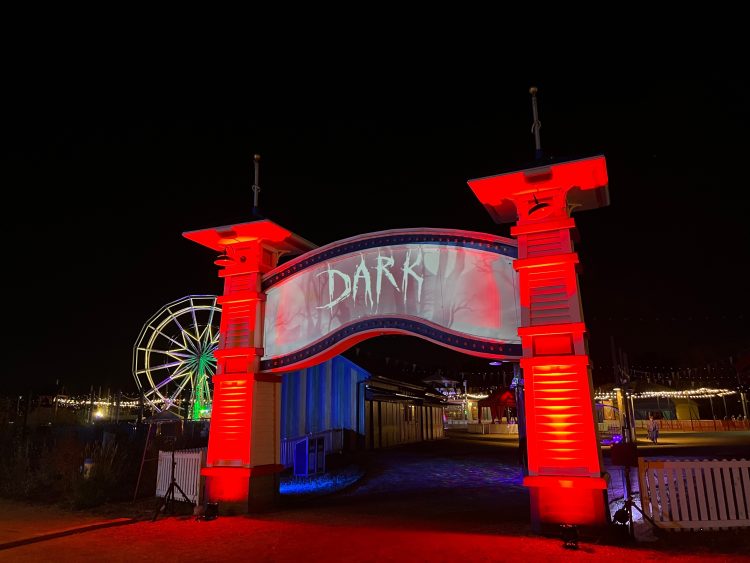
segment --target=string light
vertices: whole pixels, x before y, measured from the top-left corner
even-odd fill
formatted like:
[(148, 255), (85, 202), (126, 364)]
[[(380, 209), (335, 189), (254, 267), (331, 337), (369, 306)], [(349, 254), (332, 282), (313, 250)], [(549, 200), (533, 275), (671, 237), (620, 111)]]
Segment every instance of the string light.
[[(87, 407), (93, 404), (94, 406), (113, 407), (117, 405), (117, 400), (95, 400), (92, 402), (89, 398), (85, 397), (71, 398), (56, 397), (56, 401), (58, 405), (66, 407)], [(129, 407), (134, 408), (140, 406), (140, 402), (136, 399), (126, 399), (119, 402), (120, 407), (128, 408)], [(164, 400), (155, 400), (154, 403), (164, 403)]]
[(590, 319), (593, 322), (671, 322), (678, 322), (682, 323), (687, 322), (724, 321), (743, 320), (746, 316), (742, 314), (735, 315), (698, 315), (684, 316), (664, 315), (659, 317), (643, 316), (591, 316)]
[[(642, 391), (629, 394), (634, 398), (638, 399), (647, 398), (668, 398), (695, 399), (721, 397), (737, 394), (736, 390), (722, 389), (700, 388), (695, 389), (676, 391)], [(611, 400), (616, 398), (616, 393), (612, 391), (610, 392), (601, 392), (595, 393), (595, 400), (599, 401), (604, 400)]]

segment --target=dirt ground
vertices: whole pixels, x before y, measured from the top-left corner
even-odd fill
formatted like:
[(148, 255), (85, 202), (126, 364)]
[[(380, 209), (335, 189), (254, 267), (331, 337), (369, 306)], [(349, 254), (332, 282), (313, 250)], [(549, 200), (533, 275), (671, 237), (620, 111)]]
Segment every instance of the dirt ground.
[[(528, 493), (521, 483), (516, 451), (511, 444), (455, 436), (447, 440), (381, 451), (361, 460), (368, 465), (365, 478), (349, 489), (332, 495), (300, 501), (288, 497), (274, 512), (250, 516), (221, 516), (212, 521), (199, 521), (188, 515), (159, 517), (155, 522), (149, 521), (153, 504), (125, 507), (110, 506), (94, 515), (76, 515), (76, 518), (112, 518), (117, 515), (139, 517), (136, 523), (77, 534), (0, 551), (0, 561), (36, 562), (51, 559), (58, 561), (259, 561), (358, 562), (381, 561), (502, 561), (531, 563), (539, 561), (679, 561), (683, 563), (711, 561), (750, 561), (750, 533), (734, 531), (652, 535), (648, 541), (633, 542), (610, 533), (580, 538), (579, 550), (565, 550), (560, 537), (541, 537), (530, 533)], [(16, 518), (0, 518), (0, 527), (38, 526), (49, 528), (62, 521), (45, 508), (18, 510)]]
[(85, 512), (77, 513), (59, 508), (42, 505), (33, 505), (0, 499), (0, 544), (18, 539), (47, 533), (60, 530), (94, 523), (102, 520), (101, 516)]

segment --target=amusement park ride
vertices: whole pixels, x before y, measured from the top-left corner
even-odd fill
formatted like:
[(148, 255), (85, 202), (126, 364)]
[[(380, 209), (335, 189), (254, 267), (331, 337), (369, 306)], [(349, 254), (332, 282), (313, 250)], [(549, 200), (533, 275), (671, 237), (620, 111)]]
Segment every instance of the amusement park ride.
[(215, 374), (216, 362), (214, 354), (219, 342), (219, 320), (222, 312), (217, 305), (215, 296), (203, 295), (191, 295), (166, 304), (145, 323), (137, 339), (133, 352), (133, 373), (145, 406), (155, 412), (170, 411), (189, 420), (209, 419), (211, 415), (212, 391), (211, 377)]
[[(157, 410), (185, 410), (182, 394), (190, 395), (189, 419), (212, 418), (204, 477), (208, 501), (235, 505), (245, 511), (259, 509), (275, 499), (279, 474), (281, 373), (319, 363), (363, 340), (383, 334), (410, 334), (465, 353), (493, 359), (520, 360), (523, 376), (528, 473), (523, 482), (530, 489), (532, 524), (538, 532), (549, 526), (604, 525), (608, 519), (606, 488), (596, 430), (592, 383), (577, 274), (578, 255), (573, 250), (576, 226), (570, 213), (609, 205), (606, 159), (601, 156), (558, 162), (542, 158), (535, 88), (531, 88), (537, 161), (531, 168), (468, 181), (470, 188), (496, 223), (515, 223), (510, 232), (515, 240), (475, 232), (438, 229), (405, 229), (368, 234), (319, 247), (267, 219), (183, 233), (185, 237), (218, 253), (219, 276), (224, 279), (224, 294), (217, 299), (207, 296), (186, 297), (162, 308), (143, 328), (134, 352), (134, 373), (145, 400)], [(442, 315), (444, 309), (452, 294), (460, 294), (462, 312), (467, 306), (472, 316)], [(253, 215), (258, 217), (258, 158), (256, 154)], [(283, 255), (300, 255), (278, 266)], [(220, 307), (222, 311), (218, 332), (215, 321)], [(457, 274), (453, 265), (461, 263), (465, 269)]]

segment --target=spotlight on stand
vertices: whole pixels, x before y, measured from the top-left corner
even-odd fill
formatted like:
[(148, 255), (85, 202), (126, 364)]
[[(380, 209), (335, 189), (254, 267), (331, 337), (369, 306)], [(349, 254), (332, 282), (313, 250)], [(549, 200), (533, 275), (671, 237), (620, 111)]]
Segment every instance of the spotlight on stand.
[(549, 207), (549, 204), (545, 202), (539, 202), (535, 194), (533, 194), (533, 198), (535, 203), (529, 210), (529, 215), (530, 215), (544, 208)]
[(493, 366), (497, 366), (502, 365), (503, 362), (501, 361), (491, 361), (490, 360), (489, 365)]
[(563, 542), (563, 547), (566, 549), (578, 549), (578, 531), (576, 525), (568, 524), (560, 524), (561, 534)]
[(210, 521), (216, 519), (218, 516), (218, 503), (214, 502), (207, 502), (203, 514), (197, 520)]
[(614, 513), (613, 518), (613, 522), (620, 525), (627, 525), (629, 521), (629, 513), (625, 507), (619, 509)]

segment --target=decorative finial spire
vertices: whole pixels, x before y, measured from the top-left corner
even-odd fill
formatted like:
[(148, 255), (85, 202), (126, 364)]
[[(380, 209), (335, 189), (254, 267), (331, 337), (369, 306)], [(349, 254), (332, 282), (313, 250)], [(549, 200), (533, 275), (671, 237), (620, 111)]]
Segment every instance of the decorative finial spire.
[(533, 119), (534, 119), (531, 130), (535, 137), (535, 157), (538, 161), (542, 158), (542, 154), (540, 138), (540, 134), (541, 122), (539, 121), (538, 114), (537, 100), (536, 95), (538, 91), (537, 87), (532, 87), (528, 90), (532, 97), (532, 105)]
[(259, 183), (259, 170), (260, 154), (254, 154), (254, 182), (252, 188), (254, 194), (253, 199), (253, 215), (256, 215), (258, 211), (258, 204), (260, 188)]

